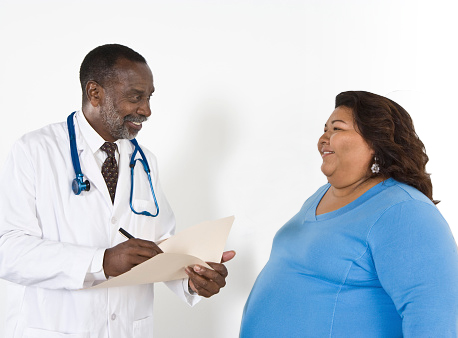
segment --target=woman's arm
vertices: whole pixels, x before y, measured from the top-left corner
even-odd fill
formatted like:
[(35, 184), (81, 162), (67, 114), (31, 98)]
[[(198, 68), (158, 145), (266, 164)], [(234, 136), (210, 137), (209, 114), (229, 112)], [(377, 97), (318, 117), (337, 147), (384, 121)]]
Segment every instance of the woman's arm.
[(411, 200), (393, 206), (385, 212), (374, 225), (368, 237), (369, 244), (378, 276), (383, 287), (392, 299), (402, 319), (404, 337), (458, 337), (458, 258), (457, 247), (449, 227), (447, 223), (435, 206), (421, 201)]

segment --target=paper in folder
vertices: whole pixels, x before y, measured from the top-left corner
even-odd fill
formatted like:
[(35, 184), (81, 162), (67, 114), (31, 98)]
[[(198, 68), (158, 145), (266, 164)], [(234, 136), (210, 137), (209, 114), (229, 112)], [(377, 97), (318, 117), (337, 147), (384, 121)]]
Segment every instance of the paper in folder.
[(211, 268), (204, 262), (220, 262), (225, 245), (232, 225), (234, 221), (234, 216), (224, 218), (213, 221), (207, 221), (188, 228), (157, 245), (162, 249), (163, 253), (159, 254), (148, 260), (136, 266), (127, 272), (95, 286), (90, 287), (90, 289), (115, 287), (131, 285), (144, 284), (187, 278), (184, 268), (191, 265), (197, 264)]

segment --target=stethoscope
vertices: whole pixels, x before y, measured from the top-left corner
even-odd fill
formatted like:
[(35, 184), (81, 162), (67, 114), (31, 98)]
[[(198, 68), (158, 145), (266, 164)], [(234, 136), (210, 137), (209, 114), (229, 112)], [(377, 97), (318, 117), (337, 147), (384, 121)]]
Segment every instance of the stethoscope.
[[(145, 155), (135, 138), (129, 141), (134, 145), (134, 151), (131, 157), (129, 166), (131, 170), (130, 208), (136, 215), (143, 215), (153, 217), (159, 216), (159, 208), (153, 187), (150, 173), (150, 169)], [(137, 161), (140, 161), (148, 177), (150, 187), (154, 200), (156, 208), (156, 213), (153, 215), (147, 211), (137, 212), (133, 207), (132, 202), (134, 186), (134, 168)], [(68, 130), (70, 142), (70, 148), (72, 161), (76, 177), (72, 182), (72, 189), (75, 194), (78, 195), (83, 191), (90, 191), (90, 183), (88, 180), (84, 181), (84, 176), (81, 170), (76, 143), (76, 138), (73, 117), (76, 112), (73, 112), (68, 116), (67, 121)], [(138, 151), (141, 155), (141, 159), (134, 159)]]

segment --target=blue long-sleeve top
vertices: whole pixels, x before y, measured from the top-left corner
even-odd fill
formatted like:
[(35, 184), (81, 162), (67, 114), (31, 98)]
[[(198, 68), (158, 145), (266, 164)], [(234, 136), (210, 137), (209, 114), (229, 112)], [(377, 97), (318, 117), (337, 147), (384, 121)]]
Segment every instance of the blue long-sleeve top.
[(262, 337), (406, 337), (458, 337), (458, 261), (457, 246), (447, 223), (435, 205), (425, 196), (415, 189), (390, 178), (374, 187), (351, 203), (337, 210), (316, 216), (316, 207), (330, 185), (325, 185), (306, 201), (300, 211), (278, 231), (274, 239), (271, 254), (268, 262), (256, 280), (244, 309), (240, 334), (241, 338)]

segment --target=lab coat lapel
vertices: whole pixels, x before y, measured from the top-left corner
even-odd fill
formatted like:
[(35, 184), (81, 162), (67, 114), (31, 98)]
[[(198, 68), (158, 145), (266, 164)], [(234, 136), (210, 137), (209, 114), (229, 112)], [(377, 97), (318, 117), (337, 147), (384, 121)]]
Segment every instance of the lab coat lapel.
[(120, 145), (120, 156), (118, 166), (118, 180), (114, 205), (115, 209), (119, 205), (129, 205), (130, 201), (130, 195), (131, 181), (130, 183), (131, 176), (129, 162), (130, 164), (130, 158), (133, 152), (133, 147), (129, 140), (121, 140)]
[(91, 186), (90, 190), (97, 189), (104, 197), (104, 199), (111, 208), (112, 202), (105, 181), (97, 164), (94, 155), (82, 136), (80, 133), (77, 137), (77, 144), (80, 161), (81, 168), (82, 172), (87, 178), (90, 182)]

